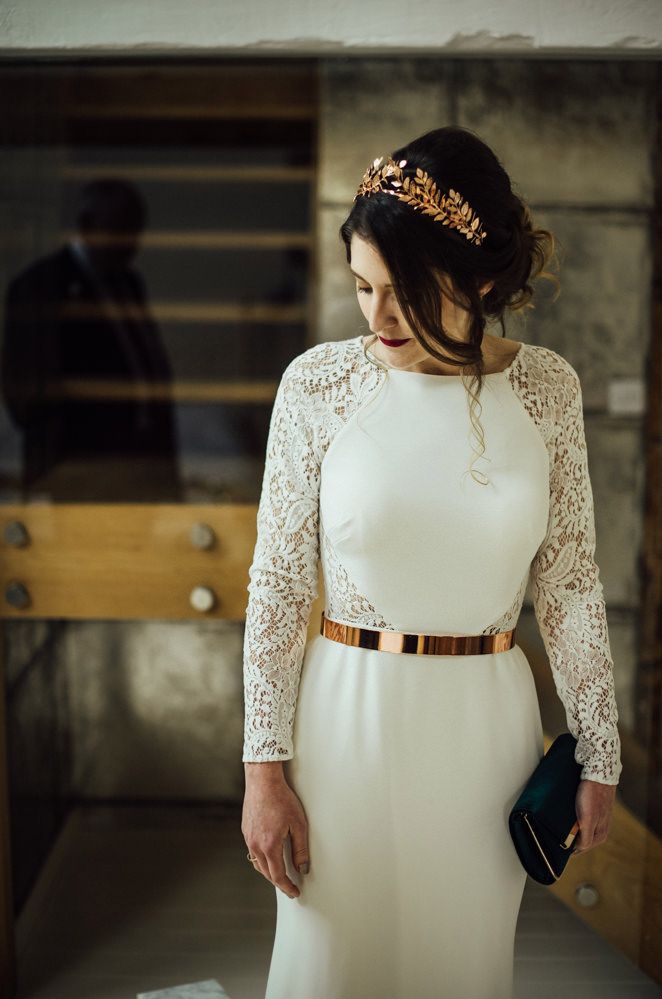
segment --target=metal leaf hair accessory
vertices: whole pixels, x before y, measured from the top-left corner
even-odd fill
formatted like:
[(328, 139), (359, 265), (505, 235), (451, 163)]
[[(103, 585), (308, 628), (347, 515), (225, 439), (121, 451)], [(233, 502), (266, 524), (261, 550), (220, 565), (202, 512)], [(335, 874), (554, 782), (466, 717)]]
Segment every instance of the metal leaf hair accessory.
[(379, 191), (396, 196), (424, 214), (432, 216), (434, 220), (459, 231), (475, 244), (481, 245), (487, 234), (483, 228), (479, 218), (456, 190), (450, 188), (448, 194), (441, 191), (427, 172), (417, 167), (415, 176), (405, 177), (403, 170), (407, 163), (406, 158), (397, 162), (389, 156), (382, 165), (383, 156), (374, 160), (365, 173), (353, 201), (360, 196), (369, 196)]

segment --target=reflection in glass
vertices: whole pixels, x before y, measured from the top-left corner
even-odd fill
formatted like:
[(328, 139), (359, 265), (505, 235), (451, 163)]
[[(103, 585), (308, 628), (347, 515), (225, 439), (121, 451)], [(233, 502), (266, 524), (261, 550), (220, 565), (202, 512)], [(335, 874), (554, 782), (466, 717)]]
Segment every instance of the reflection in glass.
[(22, 491), (25, 498), (46, 492), (52, 499), (141, 500), (149, 498), (178, 499), (180, 491), (170, 385), (170, 365), (157, 328), (148, 311), (145, 284), (138, 270), (132, 266), (146, 222), (146, 205), (136, 186), (125, 180), (111, 178), (91, 181), (80, 190), (76, 214), (76, 232), (61, 248), (31, 264), (10, 282), (6, 299), (2, 370), (4, 400), (12, 419), (22, 432)]

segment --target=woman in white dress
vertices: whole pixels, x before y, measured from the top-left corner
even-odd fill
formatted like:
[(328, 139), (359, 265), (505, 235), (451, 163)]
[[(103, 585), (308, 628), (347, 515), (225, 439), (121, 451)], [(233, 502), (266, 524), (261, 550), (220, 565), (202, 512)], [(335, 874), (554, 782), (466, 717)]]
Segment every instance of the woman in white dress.
[[(541, 716), (530, 666), (514, 635), (527, 583), (531, 579), (535, 613), (582, 769), (576, 804), (580, 832), (574, 849), (589, 850), (605, 840), (621, 766), (611, 652), (598, 567), (579, 378), (570, 363), (550, 349), (505, 339), (504, 312), (525, 306), (554, 251), (553, 235), (536, 227), (496, 156), (473, 132), (451, 127), (431, 131), (368, 167), (341, 232), (370, 335), (317, 344), (294, 359), (282, 375), (272, 414), (250, 580), (244, 645), (246, 786), (242, 830), (254, 868), (277, 887), (277, 923), (266, 999), (502, 999), (512, 996), (515, 928), (526, 877), (508, 833), (508, 813), (543, 752)], [(320, 559), (326, 600), (320, 633), (306, 642)], [(487, 320), (500, 320), (504, 339), (485, 332)]]

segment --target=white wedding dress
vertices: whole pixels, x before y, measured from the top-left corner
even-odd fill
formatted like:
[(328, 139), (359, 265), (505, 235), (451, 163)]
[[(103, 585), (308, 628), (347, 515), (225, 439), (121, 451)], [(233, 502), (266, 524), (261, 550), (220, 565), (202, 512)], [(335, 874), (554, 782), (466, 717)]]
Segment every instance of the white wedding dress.
[(309, 823), (310, 873), (302, 876), (293, 869), (286, 840), (287, 871), (302, 892), (293, 900), (277, 889), (277, 924), (266, 999), (505, 999), (512, 995), (514, 935), (526, 877), (508, 834), (508, 812), (543, 752), (542, 722), (529, 662), (518, 644), (501, 653), (456, 656), (400, 654), (345, 646), (318, 634), (306, 645), (307, 627), (321, 558), (328, 618), (361, 627), (439, 634), (488, 634), (515, 628), (530, 576), (535, 613), (585, 778), (616, 785), (621, 769), (613, 673), (602, 588), (594, 559), (595, 537), (579, 378), (569, 363), (549, 348), (523, 344), (507, 371), (486, 375), (480, 399), (486, 454), (472, 466), (489, 478), (486, 486), (468, 473), (472, 455), (468, 397), (462, 378), (386, 368), (364, 354), (361, 337), (315, 345), (293, 360), (282, 376), (272, 414), (247, 608), (244, 653), (245, 697), (245, 761), (284, 760), (286, 778), (301, 800)]

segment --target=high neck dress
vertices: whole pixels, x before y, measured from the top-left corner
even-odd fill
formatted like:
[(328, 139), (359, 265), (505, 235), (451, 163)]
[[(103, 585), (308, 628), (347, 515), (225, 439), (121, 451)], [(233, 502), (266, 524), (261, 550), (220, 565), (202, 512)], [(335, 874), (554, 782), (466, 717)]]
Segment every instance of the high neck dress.
[(570, 363), (549, 348), (523, 344), (507, 370), (485, 376), (479, 403), (486, 453), (472, 465), (487, 481), (471, 477), (472, 439), (468, 394), (462, 378), (387, 368), (364, 352), (361, 337), (314, 345), (292, 361), (281, 378), (272, 413), (250, 580), (244, 646), (245, 708), (244, 761), (282, 760), (287, 781), (301, 800), (308, 822), (310, 872), (302, 876), (293, 868), (289, 838), (283, 842), (288, 874), (302, 891), (294, 900), (276, 890), (278, 918), (265, 999), (511, 999), (515, 929), (526, 877), (509, 835), (508, 813), (544, 750), (541, 719), (531, 667), (518, 643), (507, 651), (475, 655), (419, 655), (351, 647), (307, 631), (321, 561), (327, 618), (353, 626), (429, 634), (486, 635), (515, 628), (530, 579), (535, 613), (584, 778), (616, 785), (621, 771), (613, 672), (602, 587), (594, 558), (595, 533), (579, 378)]

